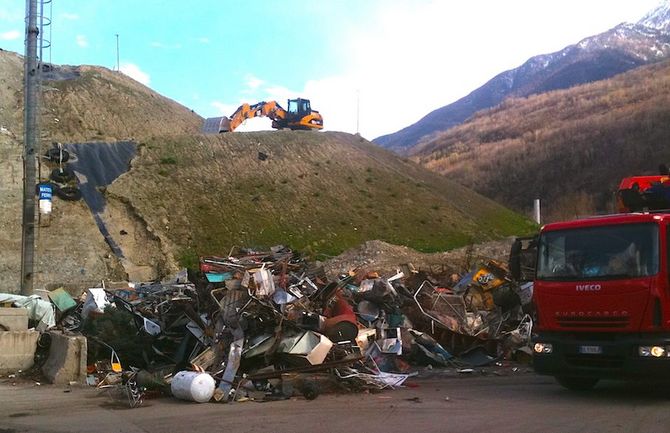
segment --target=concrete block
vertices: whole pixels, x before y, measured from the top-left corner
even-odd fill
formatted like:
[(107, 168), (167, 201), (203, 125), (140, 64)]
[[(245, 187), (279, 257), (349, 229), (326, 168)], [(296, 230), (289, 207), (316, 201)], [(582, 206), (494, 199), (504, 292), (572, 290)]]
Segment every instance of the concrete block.
[(0, 332), (0, 374), (14, 373), (20, 370), (26, 370), (32, 367), (34, 363), (34, 357), (40, 332), (32, 330), (30, 331), (8, 331)]
[(0, 331), (24, 331), (28, 329), (28, 313), (27, 309), (21, 308), (0, 308)]
[(66, 384), (72, 381), (78, 382), (84, 384), (86, 379), (87, 341), (84, 336), (69, 336), (57, 331), (50, 331), (51, 343), (49, 353), (47, 360), (42, 368), (42, 371), (48, 381), (54, 384)]

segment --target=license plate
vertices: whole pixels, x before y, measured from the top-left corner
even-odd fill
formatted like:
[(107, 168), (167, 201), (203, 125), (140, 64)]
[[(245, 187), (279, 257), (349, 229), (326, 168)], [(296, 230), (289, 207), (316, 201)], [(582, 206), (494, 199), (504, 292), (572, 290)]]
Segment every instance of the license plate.
[(601, 346), (584, 345), (579, 347), (579, 353), (584, 354), (602, 354), (603, 350), (602, 346)]

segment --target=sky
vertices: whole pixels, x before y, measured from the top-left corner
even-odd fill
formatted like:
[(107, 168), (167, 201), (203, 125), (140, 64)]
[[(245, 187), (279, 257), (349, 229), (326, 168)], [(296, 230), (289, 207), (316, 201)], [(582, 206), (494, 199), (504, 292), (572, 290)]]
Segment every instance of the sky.
[[(654, 0), (322, 0), (310, 2), (303, 0), (196, 0), (54, 0), (44, 13), (53, 23), (43, 31), (52, 46), (42, 52), (45, 61), (57, 64), (92, 64), (117, 69), (117, 39), (120, 71), (206, 117), (232, 114), (241, 103), (274, 100), (285, 106), (287, 98), (303, 97), (311, 100), (312, 108), (322, 112), (325, 129), (357, 133), (369, 139), (397, 131), (419, 120), (431, 111), (458, 100), (503, 71), (517, 67), (534, 55), (553, 52), (624, 22), (635, 22), (661, 2)], [(26, 0), (0, 0), (0, 48), (24, 54)], [(270, 119), (250, 119), (239, 130), (270, 129)]]

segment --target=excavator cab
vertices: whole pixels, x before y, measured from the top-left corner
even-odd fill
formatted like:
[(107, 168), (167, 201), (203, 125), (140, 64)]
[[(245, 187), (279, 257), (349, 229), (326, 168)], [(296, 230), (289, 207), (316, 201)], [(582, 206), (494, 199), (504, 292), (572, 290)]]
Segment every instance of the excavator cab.
[(293, 130), (305, 129), (306, 130), (317, 130), (323, 128), (323, 120), (318, 111), (311, 109), (310, 99), (297, 98), (297, 99), (288, 99), (288, 107), (283, 122), (284, 124), (279, 126), (287, 127)]
[(310, 104), (310, 100), (306, 99), (298, 98), (288, 100), (287, 120), (291, 121), (295, 119), (299, 119), (312, 112)]

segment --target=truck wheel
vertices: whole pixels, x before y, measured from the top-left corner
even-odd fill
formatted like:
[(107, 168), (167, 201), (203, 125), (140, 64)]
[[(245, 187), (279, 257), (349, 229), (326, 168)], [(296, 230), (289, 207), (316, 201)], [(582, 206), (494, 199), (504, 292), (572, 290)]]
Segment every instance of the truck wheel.
[(592, 389), (599, 382), (599, 378), (579, 377), (575, 377), (557, 376), (556, 379), (559, 384), (565, 388), (570, 390), (577, 391), (586, 391)]

